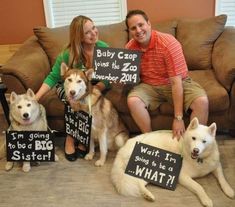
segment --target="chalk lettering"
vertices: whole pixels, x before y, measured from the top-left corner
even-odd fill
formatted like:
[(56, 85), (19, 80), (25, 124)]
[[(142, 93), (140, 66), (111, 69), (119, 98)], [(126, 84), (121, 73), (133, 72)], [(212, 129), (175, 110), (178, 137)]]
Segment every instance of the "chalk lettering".
[(116, 52), (111, 52), (110, 50), (104, 51), (103, 52), (99, 49), (96, 50), (97, 54), (97, 57), (108, 57), (112, 59), (114, 57), (115, 53)]
[(146, 165), (150, 164), (149, 163), (149, 160), (148, 159), (144, 159), (143, 157), (136, 156), (135, 159), (136, 162), (140, 161), (141, 162), (145, 164)]

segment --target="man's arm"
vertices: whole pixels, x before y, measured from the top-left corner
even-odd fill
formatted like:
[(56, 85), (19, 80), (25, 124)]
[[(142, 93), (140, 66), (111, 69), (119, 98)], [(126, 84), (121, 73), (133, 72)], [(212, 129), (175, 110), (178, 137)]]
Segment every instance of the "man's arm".
[(174, 118), (172, 126), (173, 133), (173, 137), (177, 137), (178, 141), (180, 138), (183, 134), (185, 130), (184, 122), (183, 119), (180, 119), (181, 117), (183, 118), (183, 88), (182, 79), (180, 75), (178, 76), (172, 77), (170, 78), (172, 89), (172, 95), (174, 110)]

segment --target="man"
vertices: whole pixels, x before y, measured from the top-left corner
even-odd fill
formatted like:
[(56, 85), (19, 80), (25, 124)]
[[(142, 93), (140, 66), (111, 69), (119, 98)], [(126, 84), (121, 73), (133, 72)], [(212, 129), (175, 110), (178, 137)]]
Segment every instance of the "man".
[(164, 101), (173, 104), (174, 112), (174, 119), (172, 124), (173, 136), (179, 139), (185, 131), (185, 127), (183, 119), (184, 110), (187, 113), (190, 109), (191, 111), (190, 119), (197, 117), (201, 124), (207, 124), (208, 116), (208, 99), (206, 94), (199, 84), (191, 80), (191, 79), (188, 75), (188, 70), (180, 43), (171, 35), (159, 32), (151, 29), (151, 24), (146, 14), (140, 10), (133, 10), (128, 12), (126, 19), (126, 26), (132, 38), (127, 44), (125, 48), (130, 49), (142, 51), (140, 73), (141, 83), (133, 88), (128, 95), (127, 103), (132, 116), (142, 133), (152, 131), (150, 116), (148, 110), (154, 110), (160, 106)]

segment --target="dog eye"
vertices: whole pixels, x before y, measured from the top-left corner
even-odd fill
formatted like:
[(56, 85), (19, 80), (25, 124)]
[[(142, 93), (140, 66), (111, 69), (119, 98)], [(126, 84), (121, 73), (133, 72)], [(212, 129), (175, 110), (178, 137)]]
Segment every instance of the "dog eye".
[(16, 107), (19, 109), (21, 109), (23, 107), (19, 105), (19, 106)]
[(81, 83), (81, 80), (78, 80), (77, 83)]
[(30, 107), (31, 106), (30, 102), (28, 105), (27, 103), (27, 107)]
[(67, 80), (70, 82), (72, 82), (72, 79), (70, 78)]
[(194, 137), (192, 137), (192, 140), (196, 140), (196, 138)]
[(201, 141), (204, 143), (206, 143), (206, 140)]

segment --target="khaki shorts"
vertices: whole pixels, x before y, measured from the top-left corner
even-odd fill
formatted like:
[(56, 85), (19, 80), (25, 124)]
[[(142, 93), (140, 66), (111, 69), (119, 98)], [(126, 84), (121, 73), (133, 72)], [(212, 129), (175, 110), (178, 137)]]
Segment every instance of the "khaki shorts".
[[(144, 83), (140, 83), (140, 84), (136, 86), (129, 92), (128, 97), (134, 97), (132, 96), (138, 97), (145, 103), (147, 107), (150, 111), (153, 110), (157, 109), (162, 103), (167, 102), (173, 105), (171, 85), (163, 86), (152, 86)], [(206, 92), (205, 91), (199, 84), (195, 82), (190, 78), (186, 78), (183, 82), (184, 94), (184, 109), (186, 113), (190, 107), (191, 103), (197, 98), (202, 96), (206, 96)]]

